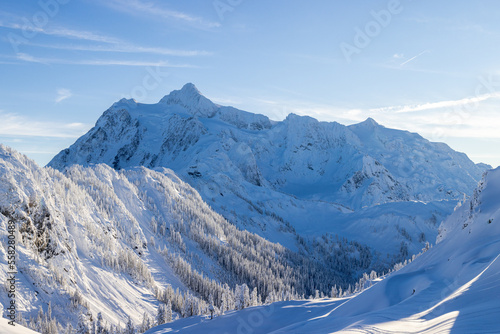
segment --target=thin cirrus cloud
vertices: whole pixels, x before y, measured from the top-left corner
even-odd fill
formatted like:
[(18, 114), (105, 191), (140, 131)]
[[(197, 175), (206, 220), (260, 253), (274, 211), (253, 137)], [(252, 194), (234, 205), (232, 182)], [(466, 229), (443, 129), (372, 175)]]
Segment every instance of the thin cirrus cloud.
[(391, 106), (387, 107), (369, 109), (368, 111), (373, 114), (384, 113), (407, 113), (427, 110), (445, 108), (449, 108), (463, 106), (472, 106), (480, 102), (491, 99), (500, 97), (500, 92), (493, 92), (480, 95), (473, 97), (469, 97), (456, 100), (449, 100), (410, 105)]
[(73, 95), (71, 91), (69, 89), (61, 88), (57, 90), (57, 95), (54, 102), (59, 103), (64, 100), (69, 98)]
[[(0, 27), (24, 32), (19, 36), (22, 45), (65, 50), (104, 52), (137, 53), (143, 53), (164, 55), (189, 57), (194, 56), (209, 56), (213, 53), (202, 50), (182, 50), (159, 47), (151, 47), (136, 45), (122, 40), (118, 38), (98, 33), (82, 30), (76, 30), (58, 26), (50, 28), (35, 27), (33, 26), (26, 30), (25, 25), (21, 23), (22, 18), (10, 13), (0, 12)], [(68, 39), (78, 40), (87, 42), (102, 43), (97, 45), (54, 44), (49, 44), (35, 43), (30, 39), (24, 38), (24, 33), (28, 33), (28, 35), (40, 34)]]
[(415, 56), (414, 56), (407, 60), (401, 63), (400, 66), (403, 66), (413, 61), (424, 54), (429, 52), (429, 50), (424, 50), (426, 51), (423, 51)]
[(43, 137), (66, 138), (78, 138), (90, 128), (90, 125), (82, 123), (62, 123), (58, 122), (36, 121), (32, 120), (32, 118), (26, 117), (13, 113), (8, 113), (0, 110), (0, 116), (2, 120), (2, 127), (0, 127), (0, 136), (12, 136), (17, 137), (21, 136), (26, 137)]
[(162, 19), (181, 21), (202, 29), (220, 27), (220, 23), (209, 21), (199, 17), (182, 12), (167, 9), (160, 7), (153, 3), (145, 1), (133, 0), (112, 0), (108, 1), (100, 2), (117, 10), (124, 11), (128, 13), (136, 15), (136, 14), (140, 13), (158, 17)]
[[(72, 30), (64, 27), (50, 28), (46, 28), (31, 26), (28, 28), (23, 24), (18, 22), (22, 22), (22, 18), (13, 14), (2, 12), (0, 16), (3, 20), (0, 20), (0, 27), (22, 31), (29, 36), (32, 36), (39, 33), (41, 34), (72, 39), (75, 39), (88, 41), (108, 43), (119, 43), (120, 40), (112, 37), (87, 31)], [(24, 34), (20, 36), (24, 39)], [(13, 18), (17, 22), (13, 22)]]
[(28, 54), (22, 53), (18, 53), (16, 57), (19, 61), (20, 60), (27, 62), (47, 64), (85, 65), (94, 66), (151, 66), (158, 67), (181, 68), (197, 68), (197, 66), (188, 64), (177, 64), (171, 63), (167, 61), (149, 61), (127, 60), (105, 59), (94, 60), (80, 59), (75, 60), (69, 59), (52, 58), (48, 58), (36, 57)]
[(102, 52), (131, 53), (142, 53), (155, 54), (169, 56), (179, 56), (183, 57), (202, 56), (208, 56), (214, 53), (202, 50), (182, 50), (157, 47), (145, 47), (127, 43), (117, 43), (109, 45), (90, 45), (60, 44), (50, 44), (28, 43), (28, 45), (38, 47), (63, 50), (81, 51)]
[(313, 116), (323, 121), (335, 121), (345, 124), (351, 124), (361, 122), (369, 117), (373, 118), (382, 125), (390, 128), (407, 129), (420, 134), (432, 141), (442, 141), (446, 138), (476, 138), (480, 137), (496, 139), (500, 137), (498, 129), (500, 125), (500, 118), (496, 117), (496, 111), (495, 104), (489, 105), (488, 101), (500, 97), (500, 93), (493, 92), (473, 97), (409, 105), (391, 106), (380, 108), (366, 108), (356, 109), (340, 108), (329, 105), (314, 104), (309, 101), (275, 101), (261, 100), (255, 101), (265, 109), (265, 114), (275, 119), (280, 120), (290, 113)]

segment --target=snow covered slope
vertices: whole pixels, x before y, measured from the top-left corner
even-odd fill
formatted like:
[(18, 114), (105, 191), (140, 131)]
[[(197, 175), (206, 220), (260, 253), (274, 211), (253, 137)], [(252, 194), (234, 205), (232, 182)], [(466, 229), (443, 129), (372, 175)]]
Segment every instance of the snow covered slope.
[[(170, 170), (163, 168), (152, 170), (140, 167), (117, 171), (104, 164), (85, 167), (75, 165), (65, 170), (65, 174), (51, 168), (41, 168), (24, 156), (0, 144), (0, 279), (3, 283), (7, 276), (7, 237), (9, 220), (16, 224), (17, 256), (17, 310), (24, 315), (26, 322), (31, 315), (36, 320), (40, 310), (47, 313), (51, 302), (51, 314), (62, 324), (72, 323), (75, 328), (77, 316), (81, 313), (92, 314), (94, 320), (98, 312), (102, 312), (104, 319), (111, 324), (126, 323), (129, 315), (136, 325), (141, 323), (143, 314), (154, 316), (159, 301), (171, 300), (175, 311), (181, 313), (185, 300), (198, 297), (198, 313), (205, 308), (210, 293), (221, 292), (214, 297), (219, 306), (222, 292), (229, 296), (233, 290), (223, 284), (245, 283), (256, 288), (263, 299), (271, 292), (292, 292), (309, 294), (316, 289), (326, 290), (327, 285), (341, 283), (333, 270), (246, 231), (240, 231), (209, 207), (194, 189), (182, 181)], [(315, 282), (302, 280), (311, 269), (317, 274)], [(1, 293), (0, 299), (1, 305), (9, 305), (7, 294)]]
[(48, 164), (59, 170), (70, 164), (107, 163), (116, 169), (140, 165), (148, 167), (163, 166), (171, 168), (182, 175), (218, 182), (216, 175), (229, 177), (238, 185), (244, 182), (292, 194), (298, 197), (335, 201), (353, 208), (395, 201), (422, 200), (462, 199), (464, 193), (470, 193), (480, 178), (482, 170), (463, 154), (454, 151), (444, 144), (432, 143), (416, 134), (386, 128), (369, 119), (364, 122), (347, 127), (337, 123), (319, 122), (312, 118), (290, 114), (283, 122), (272, 122), (264, 116), (214, 104), (200, 93), (193, 84), (186, 84), (183, 88), (166, 96), (157, 104), (147, 105), (123, 99), (106, 111), (91, 130), (68, 149), (62, 151)]
[(438, 225), (464, 196), (471, 193), (481, 176), (484, 166), (477, 166), (463, 154), (454, 151), (444, 144), (430, 142), (417, 134), (385, 128), (371, 119), (352, 126), (324, 122), (291, 114), (282, 122), (274, 122), (264, 116), (214, 104), (200, 93), (193, 84), (187, 84), (180, 90), (174, 91), (155, 104), (143, 104), (123, 99), (106, 110), (91, 130), (54, 158), (48, 165), (61, 170), (73, 164), (87, 165), (95, 163), (105, 163), (117, 169), (135, 166), (168, 167), (197, 190), (212, 208), (238, 227), (256, 233), (273, 242), (278, 242), (292, 250), (309, 252), (314, 242), (328, 233), (369, 246), (372, 251), (371, 267), (381, 269), (421, 249), (427, 241), (436, 239)]
[(212, 320), (201, 317), (185, 319), (151, 329), (147, 334), (174, 333), (332, 333), (338, 332), (349, 333), (497, 333), (500, 328), (500, 279), (500, 168), (487, 173), (469, 201), (457, 209), (441, 226), (437, 244), (405, 267), (387, 276), (358, 295), (349, 298), (283, 302), (232, 312)]
[(35, 334), (39, 333), (22, 326), (21, 326), (17, 324), (14, 326), (12, 326), (8, 324), (8, 320), (4, 318), (0, 318), (0, 334)]

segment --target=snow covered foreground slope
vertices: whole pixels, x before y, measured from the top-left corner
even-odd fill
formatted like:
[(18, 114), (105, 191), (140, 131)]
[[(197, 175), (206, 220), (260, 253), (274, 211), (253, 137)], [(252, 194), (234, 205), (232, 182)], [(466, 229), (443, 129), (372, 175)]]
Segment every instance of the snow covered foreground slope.
[[(238, 230), (208, 206), (194, 189), (182, 181), (170, 170), (162, 168), (152, 170), (140, 167), (117, 171), (104, 164), (90, 167), (73, 166), (62, 173), (51, 168), (41, 168), (25, 156), (0, 144), (0, 281), (5, 282), (7, 274), (7, 225), (10, 220), (16, 224), (17, 255), (16, 300), (17, 310), (28, 323), (31, 316), (35, 319), (31, 325), (41, 331), (41, 320), (36, 320), (40, 311), (47, 313), (50, 301), (52, 317), (65, 326), (71, 322), (75, 328), (77, 317), (82, 313), (95, 320), (99, 311), (108, 324), (125, 324), (129, 315), (135, 325), (140, 325), (144, 312), (151, 318), (156, 314), (159, 301), (172, 300), (174, 311), (187, 316), (205, 311), (209, 294), (214, 294), (214, 302), (220, 306), (222, 292), (230, 299), (234, 290), (225, 284), (246, 283), (256, 288), (263, 300), (270, 293), (284, 292), (311, 293), (310, 289), (327, 289), (319, 284), (337, 284), (334, 272), (251, 233)], [(316, 273), (317, 282), (303, 281), (310, 269)], [(10, 303), (6, 293), (1, 293), (0, 302), (4, 306)], [(192, 307), (184, 314), (187, 299)]]
[(22, 326), (21, 326), (17, 324), (14, 326), (12, 326), (8, 324), (8, 320), (4, 318), (0, 318), (0, 334), (34, 334), (39, 333)]
[(487, 173), (470, 200), (455, 211), (440, 227), (439, 243), (405, 267), (385, 277), (363, 292), (351, 298), (282, 302), (231, 313), (212, 320), (200, 317), (185, 319), (151, 329), (147, 334), (174, 333), (331, 333), (337, 332), (350, 333), (499, 333), (500, 327), (500, 168)]
[(123, 99), (106, 110), (91, 130), (53, 158), (49, 165), (61, 171), (73, 164), (105, 163), (116, 169), (138, 166), (171, 168), (180, 177), (194, 187), (212, 208), (238, 227), (256, 233), (270, 241), (279, 243), (294, 251), (303, 251), (315, 256), (317, 240), (341, 237), (368, 246), (372, 254), (367, 267), (382, 270), (420, 250), (437, 236), (437, 226), (453, 209), (457, 202), (474, 189), (483, 171), (463, 154), (454, 151), (445, 144), (433, 143), (414, 133), (385, 128), (371, 119), (356, 125), (345, 126), (335, 122), (329, 123), (291, 114), (281, 122), (271, 121), (265, 116), (215, 104), (201, 94), (193, 84), (186, 84), (181, 90), (173, 91), (156, 104), (143, 104)]

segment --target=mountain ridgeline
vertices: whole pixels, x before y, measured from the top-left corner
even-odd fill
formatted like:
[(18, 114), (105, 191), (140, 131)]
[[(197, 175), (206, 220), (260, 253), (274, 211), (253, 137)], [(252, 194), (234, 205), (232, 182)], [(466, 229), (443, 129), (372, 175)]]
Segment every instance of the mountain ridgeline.
[[(221, 314), (228, 310), (314, 295), (340, 295), (362, 289), (370, 271), (372, 279), (436, 241), (439, 225), (467, 195), (472, 193), (487, 166), (474, 164), (465, 154), (456, 152), (444, 144), (431, 142), (414, 133), (386, 128), (372, 119), (350, 126), (320, 121), (291, 114), (283, 121), (273, 121), (265, 116), (215, 104), (201, 94), (193, 84), (186, 84), (181, 90), (173, 91), (155, 104), (143, 104), (123, 98), (105, 111), (91, 130), (53, 158), (47, 167), (40, 167), (23, 155), (0, 144), (0, 233), (6, 237), (8, 222), (15, 222), (17, 246), (19, 309), (24, 316), (17, 321), (37, 330), (50, 333), (62, 330), (57, 323), (87, 326), (101, 314), (110, 326), (131, 321), (146, 330), (160, 303), (180, 317), (207, 313), (209, 309)], [(0, 262), (6, 268), (7, 246), (0, 243)], [(2, 293), (0, 301), (7, 306), (7, 297)]]
[(256, 233), (273, 242), (278, 242), (292, 250), (310, 252), (317, 236), (328, 237), (325, 233), (336, 234), (371, 247), (374, 257), (370, 265), (379, 269), (420, 250), (426, 242), (435, 240), (438, 223), (451, 212), (456, 203), (472, 192), (485, 169), (484, 165), (475, 165), (465, 154), (454, 151), (445, 144), (431, 142), (414, 133), (386, 128), (371, 119), (348, 127), (335, 122), (320, 122), (310, 117), (291, 114), (282, 122), (271, 121), (265, 116), (215, 104), (201, 94), (191, 83), (161, 99), (157, 104), (142, 104), (132, 100), (122, 99), (106, 110), (91, 130), (53, 158), (48, 165), (61, 171), (73, 164), (85, 166), (102, 162), (117, 170), (134, 166), (170, 168), (182, 179), (194, 187), (212, 208), (238, 227)]
[(69, 148), (64, 150), (52, 159), (49, 166), (60, 170), (71, 164), (88, 165), (92, 163), (105, 163), (116, 169), (134, 166), (157, 167), (169, 167), (182, 176), (201, 179), (221, 185), (224, 175), (237, 184), (246, 183), (306, 199), (318, 199), (339, 203), (353, 209), (389, 202), (407, 201), (460, 200), (475, 187), (485, 169), (477, 166), (464, 154), (456, 152), (444, 144), (430, 142), (417, 134), (385, 128), (371, 119), (347, 127), (335, 122), (320, 122), (310, 117), (291, 114), (282, 122), (271, 121), (265, 116), (215, 104), (201, 94), (193, 84), (186, 84), (181, 90), (172, 92), (155, 104), (149, 105), (123, 99), (116, 103), (103, 114), (92, 129)]
[[(160, 168), (154, 170), (138, 167), (117, 171), (104, 164), (87, 167), (76, 165), (67, 168), (64, 174), (51, 168), (41, 168), (21, 154), (0, 144), (0, 232), (3, 238), (0, 246), (1, 276), (6, 277), (8, 247), (6, 243), (8, 221), (16, 224), (17, 295), (18, 323), (28, 325), (39, 332), (54, 332), (45, 322), (51, 323), (53, 317), (60, 323), (77, 325), (75, 315), (83, 314), (95, 319), (98, 312), (103, 313), (109, 324), (125, 323), (130, 316), (135, 324), (141, 323), (143, 314), (151, 318), (155, 315), (158, 302), (171, 302), (173, 311), (182, 316), (188, 316), (205, 313), (210, 300), (221, 312), (239, 307), (236, 303), (240, 287), (249, 295), (252, 291), (252, 299), (244, 300), (245, 306), (310, 295), (316, 290), (327, 291), (332, 285), (345, 286), (352, 278), (344, 268), (323, 268), (320, 262), (292, 252), (284, 247), (270, 242), (250, 232), (239, 230), (210, 208), (193, 188), (179, 179), (171, 170)], [(345, 248), (344, 257), (352, 252), (352, 245), (337, 242), (338, 247)], [(1, 305), (10, 305), (6, 292), (0, 296)], [(43, 316), (50, 309), (50, 317)], [(55, 326), (55, 332), (63, 331)]]

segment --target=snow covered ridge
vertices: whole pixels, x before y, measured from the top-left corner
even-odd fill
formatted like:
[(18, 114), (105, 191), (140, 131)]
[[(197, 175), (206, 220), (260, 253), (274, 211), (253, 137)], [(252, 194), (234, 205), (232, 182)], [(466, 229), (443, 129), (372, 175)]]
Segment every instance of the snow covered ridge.
[[(325, 291), (332, 285), (345, 285), (345, 277), (319, 262), (270, 242), (254, 234), (239, 230), (210, 208), (195, 190), (181, 180), (170, 170), (164, 168), (150, 169), (138, 167), (117, 171), (103, 164), (86, 167), (75, 165), (64, 170), (64, 174), (49, 167), (41, 168), (21, 154), (0, 144), (0, 279), (5, 281), (8, 270), (7, 261), (7, 225), (10, 220), (16, 224), (17, 256), (16, 299), (18, 322), (40, 331), (62, 331), (59, 324), (77, 326), (95, 324), (99, 312), (108, 326), (128, 323), (129, 317), (136, 326), (156, 315), (159, 302), (171, 303), (175, 316), (189, 316), (206, 312), (207, 302), (211, 299), (217, 312), (237, 308), (235, 294), (252, 296), (246, 302), (257, 305), (263, 302), (308, 295), (317, 290)], [(1, 305), (9, 305), (7, 294), (2, 292), (0, 299)], [(313, 271), (314, 279), (304, 280)]]
[(336, 123), (319, 122), (315, 119), (291, 114), (283, 122), (272, 122), (265, 116), (215, 104), (201, 94), (193, 84), (189, 83), (180, 90), (171, 92), (158, 103), (149, 105), (127, 100), (121, 100), (108, 109), (97, 122), (96, 126), (69, 148), (58, 154), (48, 165), (61, 170), (69, 164), (105, 163), (116, 169), (141, 165), (148, 167), (162, 166), (171, 168), (182, 175), (190, 173), (212, 179), (217, 171), (239, 182), (245, 182), (309, 199), (314, 198), (339, 202), (354, 209), (381, 203), (412, 200), (424, 200), (462, 199), (464, 193), (469, 195), (485, 170), (481, 166), (477, 166), (463, 154), (454, 151), (444, 144), (432, 143), (416, 134), (386, 128), (369, 119), (356, 125), (346, 126)]
[[(253, 232), (273, 242), (278, 242), (293, 251), (302, 251), (313, 256), (318, 252), (328, 255), (332, 249), (317, 240), (336, 240), (336, 235), (359, 244), (358, 248), (369, 247), (370, 256), (360, 259), (364, 253), (357, 250), (359, 265), (351, 274), (358, 275), (364, 270), (383, 270), (404, 258), (420, 251), (427, 241), (435, 240), (439, 223), (452, 212), (457, 202), (472, 193), (486, 166), (477, 166), (464, 154), (456, 152), (444, 144), (431, 142), (414, 133), (386, 128), (371, 119), (348, 127), (335, 122), (320, 122), (312, 118), (291, 114), (281, 122), (271, 121), (265, 116), (215, 104), (201, 94), (193, 84), (186, 84), (182, 89), (172, 92), (156, 104), (142, 104), (132, 100), (121, 100), (105, 111), (90, 131), (56, 156), (48, 165), (61, 171), (74, 164), (85, 165), (104, 163), (117, 170), (137, 166), (170, 168), (184, 181), (190, 184), (213, 209), (239, 228)], [(330, 258), (329, 263), (340, 262)]]
[(456, 210), (441, 226), (440, 242), (404, 268), (376, 281), (374, 285), (357, 295), (348, 298), (292, 301), (287, 301), (265, 306), (254, 307), (220, 316), (212, 320), (202, 317), (184, 319), (150, 329), (147, 334), (175, 333), (383, 333), (497, 333), (500, 327), (500, 282), (497, 277), (500, 269), (500, 167), (485, 174), (473, 197)]

